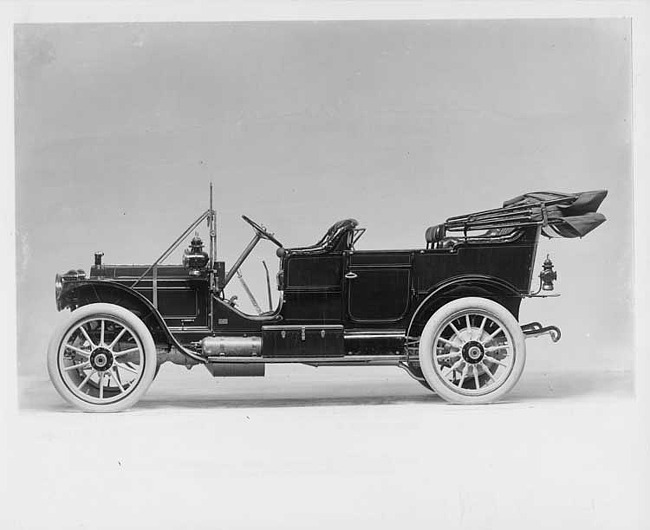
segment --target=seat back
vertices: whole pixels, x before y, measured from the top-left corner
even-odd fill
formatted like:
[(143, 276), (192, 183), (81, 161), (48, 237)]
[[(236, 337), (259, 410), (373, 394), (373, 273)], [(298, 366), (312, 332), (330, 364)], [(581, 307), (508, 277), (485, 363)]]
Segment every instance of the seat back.
[(444, 225), (435, 225), (427, 228), (425, 234), (426, 248), (432, 248), (434, 244), (441, 240), (441, 239), (445, 237), (445, 229)]
[(333, 224), (319, 241), (313, 245), (304, 247), (286, 248), (279, 248), (277, 252), (279, 258), (289, 254), (294, 255), (310, 255), (321, 254), (337, 250), (345, 250), (344, 246), (348, 248), (351, 242), (349, 236), (354, 230), (359, 223), (354, 219), (345, 219)]
[(444, 224), (440, 224), (429, 227), (425, 232), (426, 246), (427, 249), (453, 249), (459, 243), (459, 239), (455, 237), (448, 237), (446, 231), (446, 227)]

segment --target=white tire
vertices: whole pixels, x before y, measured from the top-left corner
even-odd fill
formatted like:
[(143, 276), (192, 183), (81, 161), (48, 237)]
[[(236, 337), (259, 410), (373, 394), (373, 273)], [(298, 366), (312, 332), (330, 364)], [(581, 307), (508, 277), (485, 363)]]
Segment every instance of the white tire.
[(419, 350), (419, 361), (424, 377), (435, 392), (449, 402), (460, 404), (483, 404), (498, 400), (511, 390), (520, 378), (525, 364), (526, 353), (524, 335), (515, 317), (503, 306), (491, 300), (477, 297), (466, 297), (449, 302), (434, 313), (425, 326), (420, 339)]
[(84, 306), (72, 312), (67, 320), (60, 325), (53, 335), (48, 348), (47, 366), (51, 381), (58, 392), (69, 403), (86, 412), (117, 412), (129, 408), (143, 396), (155, 376), (157, 365), (156, 347), (150, 332), (142, 320), (125, 308), (113, 304), (98, 303)]

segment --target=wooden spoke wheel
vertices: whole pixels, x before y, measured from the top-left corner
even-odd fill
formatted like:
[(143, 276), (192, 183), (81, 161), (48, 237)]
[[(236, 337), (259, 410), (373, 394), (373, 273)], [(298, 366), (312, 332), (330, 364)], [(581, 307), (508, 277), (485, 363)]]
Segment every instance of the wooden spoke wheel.
[(420, 338), (419, 355), (420, 364), (424, 377), (434, 391), (449, 402), (467, 404), (478, 404), (491, 402), (499, 399), (513, 388), (521, 375), (525, 362), (525, 340), (517, 321), (509, 311), (495, 301), (473, 297), (467, 297), (450, 302), (438, 310), (427, 323)]
[(96, 412), (111, 412), (120, 411), (130, 407), (144, 394), (155, 376), (157, 369), (156, 349), (150, 332), (141, 320), (128, 310), (116, 305), (100, 303), (85, 306), (71, 313), (69, 319), (63, 323), (54, 335), (48, 350), (48, 371), (55, 388), (64, 399), (81, 410)]

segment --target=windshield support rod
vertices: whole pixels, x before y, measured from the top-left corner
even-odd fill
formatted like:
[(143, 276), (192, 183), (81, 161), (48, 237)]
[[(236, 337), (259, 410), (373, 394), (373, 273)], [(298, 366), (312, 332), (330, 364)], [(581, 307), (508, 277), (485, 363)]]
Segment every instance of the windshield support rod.
[(225, 276), (224, 283), (221, 287), (222, 291), (230, 281), (237, 271), (241, 265), (246, 259), (255, 247), (261, 238), (261, 236), (256, 232), (253, 238), (242, 252), (242, 253)]
[(207, 217), (211, 214), (211, 210), (206, 210), (180, 235), (160, 256), (153, 264), (148, 267), (145, 271), (130, 287), (133, 288), (155, 267), (156, 267), (169, 256), (188, 235), (190, 233)]

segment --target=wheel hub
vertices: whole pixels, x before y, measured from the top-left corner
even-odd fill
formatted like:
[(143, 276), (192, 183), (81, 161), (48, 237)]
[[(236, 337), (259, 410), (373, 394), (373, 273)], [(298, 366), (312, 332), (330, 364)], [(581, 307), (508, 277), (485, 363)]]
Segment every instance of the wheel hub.
[(102, 347), (97, 347), (91, 354), (89, 360), (92, 367), (94, 369), (101, 372), (109, 370), (112, 367), (114, 360), (113, 356), (110, 350)]
[(462, 356), (464, 360), (468, 363), (473, 364), (477, 364), (481, 362), (485, 354), (484, 346), (480, 342), (474, 341), (470, 341), (463, 345), (462, 352)]

